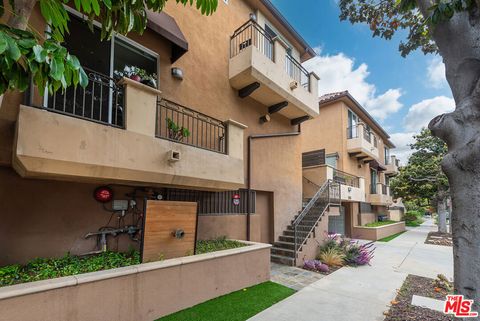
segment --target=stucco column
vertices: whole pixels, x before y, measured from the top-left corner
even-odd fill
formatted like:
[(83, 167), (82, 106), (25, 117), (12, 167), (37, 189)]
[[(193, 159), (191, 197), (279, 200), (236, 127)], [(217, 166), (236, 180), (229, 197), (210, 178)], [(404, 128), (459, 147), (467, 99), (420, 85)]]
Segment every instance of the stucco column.
[(126, 78), (124, 78), (118, 83), (124, 86), (125, 96), (124, 105), (125, 111), (125, 124), (126, 130), (154, 137), (155, 135), (157, 117), (156, 113), (157, 107), (157, 99), (161, 93), (161, 91), (133, 80)]
[(360, 201), (364, 202), (366, 201), (366, 197), (365, 184), (365, 179), (363, 177), (359, 177), (359, 189), (361, 190), (362, 200)]
[(273, 37), (274, 45), (274, 61), (278, 66), (284, 70), (286, 70), (286, 57), (288, 45), (281, 39), (279, 37), (275, 37), (274, 39)]
[(243, 159), (244, 155), (244, 130), (248, 127), (245, 125), (230, 119), (225, 122), (227, 129), (227, 142), (228, 156), (239, 159)]
[(327, 165), (326, 168), (326, 177), (327, 181), (329, 179), (333, 179), (334, 169), (331, 167)]
[(309, 84), (310, 92), (314, 97), (318, 97), (318, 82), (320, 79), (320, 77), (313, 72), (310, 72), (309, 75)]

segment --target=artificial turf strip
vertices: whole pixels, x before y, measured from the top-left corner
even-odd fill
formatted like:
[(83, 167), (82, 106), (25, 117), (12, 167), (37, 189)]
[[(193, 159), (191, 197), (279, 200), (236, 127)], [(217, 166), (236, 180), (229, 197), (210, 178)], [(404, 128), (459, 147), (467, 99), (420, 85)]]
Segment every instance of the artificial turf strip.
[(263, 283), (216, 298), (156, 320), (159, 321), (244, 321), (269, 307), (293, 294), (295, 291), (279, 284), (268, 281)]
[(380, 242), (388, 242), (394, 239), (402, 234), (406, 232), (407, 231), (403, 231), (399, 233), (397, 233), (392, 235), (378, 240)]

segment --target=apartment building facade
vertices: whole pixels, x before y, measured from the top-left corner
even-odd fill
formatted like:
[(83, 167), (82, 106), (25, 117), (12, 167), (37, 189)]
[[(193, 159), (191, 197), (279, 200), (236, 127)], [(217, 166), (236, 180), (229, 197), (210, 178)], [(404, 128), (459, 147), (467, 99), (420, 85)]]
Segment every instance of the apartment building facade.
[[(268, 0), (219, 1), (217, 13), (205, 18), (196, 9), (169, 2), (163, 13), (148, 13), (148, 27), (143, 35), (114, 36), (111, 40), (101, 42), (97, 24), (93, 35), (77, 12), (70, 8), (70, 33), (66, 38), (66, 47), (81, 60), (89, 78), (87, 89), (78, 88), (42, 96), (34, 86), (25, 94), (11, 93), (4, 96), (0, 108), (0, 199), (2, 203), (0, 237), (0, 265), (24, 262), (35, 257), (57, 257), (69, 252), (76, 255), (99, 249), (95, 238), (86, 238), (86, 233), (100, 231), (106, 227), (138, 227), (143, 217), (142, 202), (146, 199), (182, 200), (199, 202), (197, 237), (201, 240), (222, 236), (271, 243), (276, 241), (302, 207), (302, 143), (298, 130), (301, 123), (318, 115), (317, 75), (306, 71), (300, 64), (316, 54)], [(133, 232), (107, 236), (108, 249), (125, 250), (138, 247), (137, 234)], [(123, 202), (101, 204), (93, 196), (103, 186), (113, 193), (113, 198)], [(156, 74), (156, 82), (141, 82), (126, 73), (140, 67), (148, 75)], [(29, 23), (41, 31), (45, 27), (37, 5)]]
[(329, 233), (339, 233), (355, 238), (359, 238), (363, 235), (358, 228), (372, 222), (384, 219), (390, 219), (389, 207), (393, 201), (390, 193), (389, 182), (390, 178), (398, 173), (399, 161), (389, 151), (395, 147), (387, 133), (352, 96), (348, 91), (324, 95), (319, 98), (320, 116), (308, 122), (302, 127), (303, 179), (304, 193), (313, 194), (312, 184), (320, 185), (327, 180), (337, 181), (341, 186), (341, 195), (342, 207), (339, 215), (329, 217)]

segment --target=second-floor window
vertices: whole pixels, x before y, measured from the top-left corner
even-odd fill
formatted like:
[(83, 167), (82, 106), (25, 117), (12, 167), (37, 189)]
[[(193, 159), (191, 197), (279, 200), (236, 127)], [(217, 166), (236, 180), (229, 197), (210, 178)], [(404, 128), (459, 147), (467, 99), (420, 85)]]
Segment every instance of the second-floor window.
[(348, 110), (348, 123), (347, 134), (348, 138), (354, 138), (358, 137), (358, 124), (359, 120), (357, 115), (350, 110)]
[(384, 150), (384, 152), (385, 164), (389, 164), (390, 162), (390, 151), (389, 149), (385, 147)]
[(143, 83), (152, 87), (157, 87), (156, 79), (158, 63), (157, 64), (158, 55), (127, 38), (115, 35), (109, 40), (101, 41), (101, 33), (97, 23), (94, 27), (92, 32), (85, 21), (75, 13), (70, 13), (69, 33), (65, 38), (65, 46), (69, 52), (77, 56), (85, 69), (89, 80), (89, 85), (84, 89), (79, 86), (67, 88), (65, 92), (58, 91), (52, 96), (44, 95), (44, 106), (56, 111), (104, 123), (121, 126), (124, 120), (123, 97), (115, 83), (123, 76)]

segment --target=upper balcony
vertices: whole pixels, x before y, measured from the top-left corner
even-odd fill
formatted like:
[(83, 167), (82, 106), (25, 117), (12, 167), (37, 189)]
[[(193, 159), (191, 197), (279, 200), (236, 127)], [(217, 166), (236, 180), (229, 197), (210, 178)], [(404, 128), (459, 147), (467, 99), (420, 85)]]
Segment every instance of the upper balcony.
[(391, 198), (390, 191), (390, 187), (386, 185), (381, 183), (377, 183), (370, 186), (370, 190), (369, 201), (372, 205), (383, 206), (388, 206), (393, 203), (392, 196)]
[(350, 156), (356, 157), (359, 160), (366, 161), (379, 160), (378, 139), (374, 133), (366, 128), (365, 124), (359, 123), (360, 124), (347, 128), (347, 150)]
[(386, 169), (385, 171), (385, 175), (392, 176), (397, 175), (399, 172), (399, 160), (395, 157), (397, 156), (393, 155), (391, 156), (385, 160)]
[(365, 183), (364, 178), (355, 176), (339, 170), (327, 165), (316, 166), (303, 168), (303, 193), (305, 198), (311, 197), (315, 194), (317, 186), (321, 186), (327, 180), (331, 180), (340, 183), (341, 188), (340, 191), (340, 197), (342, 201), (352, 201), (365, 202)]
[(292, 120), (294, 124), (306, 119), (317, 116), (319, 112), (318, 99), (318, 78), (314, 73), (310, 73), (302, 67), (300, 63), (287, 53), (287, 46), (279, 37), (271, 38), (254, 20), (250, 20), (235, 31), (230, 41), (230, 52), (229, 73), (230, 85), (239, 91), (239, 96), (243, 98), (248, 96), (269, 107), (269, 113), (277, 112)]
[(243, 158), (244, 126), (232, 120), (221, 121), (170, 101), (158, 98), (161, 91), (125, 77), (118, 84), (115, 80), (89, 69), (89, 85), (85, 88), (68, 88), (64, 94), (59, 92), (43, 100), (35, 98), (30, 105), (39, 107), (21, 106), (19, 111), (15, 141), (13, 166), (21, 176), (27, 177), (95, 182), (171, 186), (217, 190), (236, 189), (244, 186), (244, 163)]

